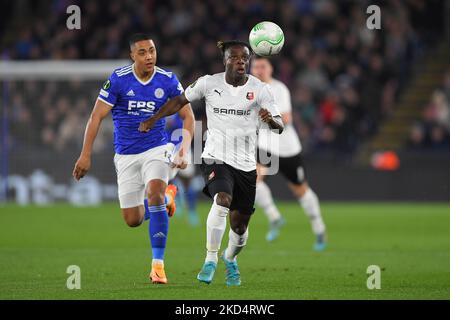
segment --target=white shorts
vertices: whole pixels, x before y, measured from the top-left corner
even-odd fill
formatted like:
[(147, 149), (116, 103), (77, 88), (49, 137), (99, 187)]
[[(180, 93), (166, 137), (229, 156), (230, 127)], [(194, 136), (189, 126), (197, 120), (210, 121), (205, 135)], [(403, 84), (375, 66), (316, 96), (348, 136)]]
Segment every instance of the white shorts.
[(149, 181), (158, 179), (168, 183), (169, 171), (169, 153), (167, 149), (167, 145), (162, 145), (139, 154), (125, 155), (116, 154), (114, 157), (114, 162), (117, 174), (118, 195), (121, 208), (127, 208), (136, 207), (143, 204), (147, 185)]
[[(181, 177), (186, 178), (191, 178), (194, 176), (195, 172), (195, 167), (192, 160), (192, 154), (190, 149), (187, 154), (186, 158), (188, 162), (187, 166), (185, 169), (173, 168), (169, 167), (169, 181), (173, 179), (178, 175)], [(171, 162), (172, 161), (178, 151), (179, 147), (179, 145), (175, 146), (172, 142), (167, 144), (170, 155)]]

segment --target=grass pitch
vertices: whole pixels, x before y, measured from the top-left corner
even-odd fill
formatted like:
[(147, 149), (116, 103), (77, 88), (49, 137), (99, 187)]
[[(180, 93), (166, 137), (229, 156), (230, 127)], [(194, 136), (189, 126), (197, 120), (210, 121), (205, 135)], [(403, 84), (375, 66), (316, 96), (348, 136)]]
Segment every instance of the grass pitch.
[[(11, 205), (0, 207), (0, 299), (246, 299), (450, 299), (450, 204), (352, 203), (322, 203), (322, 211), (328, 229), (329, 245), (325, 252), (317, 253), (312, 251), (313, 239), (309, 222), (297, 203), (278, 203), (287, 221), (279, 239), (273, 243), (267, 243), (264, 238), (268, 225), (262, 212), (257, 210), (250, 225), (248, 245), (239, 257), (242, 286), (228, 288), (224, 283), (224, 266), (220, 261), (214, 282), (208, 286), (197, 282), (196, 275), (203, 263), (205, 251), (205, 222), (210, 203), (202, 203), (199, 208), (202, 225), (196, 228), (189, 227), (184, 216), (172, 217), (166, 256), (166, 271), (170, 282), (168, 286), (151, 285), (147, 279), (150, 268), (150, 254), (147, 223), (136, 229), (128, 228), (124, 223), (117, 205), (113, 204), (96, 207), (80, 208), (63, 205), (48, 207), (20, 207)], [(67, 275), (66, 270), (69, 265), (78, 265), (81, 269), (81, 290), (67, 290), (66, 285)], [(381, 269), (381, 290), (368, 290), (366, 269), (369, 265), (378, 265)], [(226, 247), (228, 236), (227, 230), (222, 247)]]

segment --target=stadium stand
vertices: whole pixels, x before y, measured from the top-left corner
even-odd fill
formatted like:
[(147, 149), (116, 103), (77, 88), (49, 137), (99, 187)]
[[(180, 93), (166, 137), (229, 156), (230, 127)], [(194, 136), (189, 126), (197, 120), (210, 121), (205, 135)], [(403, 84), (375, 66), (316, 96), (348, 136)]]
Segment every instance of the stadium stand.
[[(363, 142), (377, 133), (381, 122), (392, 114), (396, 102), (408, 83), (415, 63), (444, 36), (444, 1), (385, 1), (378, 1), (382, 9), (382, 32), (367, 29), (365, 9), (370, 2), (364, 1), (293, 0), (280, 2), (251, 0), (224, 2), (217, 6), (215, 1), (112, 1), (56, 1), (45, 0), (34, 4), (8, 0), (0, 14), (0, 52), (3, 60), (127, 59), (128, 55), (127, 36), (133, 32), (144, 31), (154, 33), (158, 49), (158, 64), (162, 66), (176, 66), (184, 85), (188, 85), (200, 75), (223, 70), (215, 43), (221, 39), (247, 39), (249, 28), (263, 18), (277, 22), (285, 30), (286, 44), (281, 54), (273, 59), (277, 78), (285, 82), (291, 90), (295, 124), (307, 153), (329, 152), (346, 156), (352, 155)], [(15, 146), (37, 146), (61, 151), (81, 144), (80, 134), (100, 86), (99, 82), (41, 82), (25, 81), (10, 84), (10, 100), (14, 108), (10, 116), (11, 140)], [(434, 145), (438, 138), (440, 147), (448, 148), (448, 77), (445, 91), (436, 91), (425, 109), (422, 122), (414, 127), (411, 134), (411, 146)], [(78, 31), (67, 30), (65, 9), (72, 3), (82, 7), (82, 29)], [(111, 136), (109, 127), (96, 145), (98, 151), (109, 148)], [(433, 124), (442, 118), (438, 104), (444, 100), (446, 94), (447, 126)], [(201, 116), (201, 107), (196, 111)]]

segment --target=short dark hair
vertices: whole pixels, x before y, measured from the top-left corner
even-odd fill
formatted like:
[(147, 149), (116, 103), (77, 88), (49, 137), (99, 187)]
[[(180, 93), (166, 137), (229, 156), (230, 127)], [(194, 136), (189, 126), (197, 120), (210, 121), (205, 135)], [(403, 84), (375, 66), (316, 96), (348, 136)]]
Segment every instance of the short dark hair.
[(223, 55), (224, 55), (227, 49), (231, 47), (236, 45), (243, 46), (248, 48), (250, 52), (250, 54), (253, 54), (253, 51), (251, 47), (248, 43), (242, 41), (236, 40), (232, 40), (228, 41), (219, 41), (217, 42), (217, 46), (221, 51)]
[(150, 35), (145, 33), (138, 33), (131, 35), (129, 38), (129, 43), (130, 47), (134, 45), (137, 42), (145, 40), (151, 40), (154, 38)]

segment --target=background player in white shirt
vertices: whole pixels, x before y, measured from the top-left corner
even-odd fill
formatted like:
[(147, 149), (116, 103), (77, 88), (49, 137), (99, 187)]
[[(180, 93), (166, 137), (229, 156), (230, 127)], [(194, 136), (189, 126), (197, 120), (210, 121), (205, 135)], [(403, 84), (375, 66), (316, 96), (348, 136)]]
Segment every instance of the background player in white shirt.
[[(314, 191), (309, 187), (305, 177), (305, 170), (301, 153), (301, 144), (292, 122), (292, 109), (290, 93), (288, 88), (282, 82), (272, 78), (273, 68), (268, 58), (260, 57), (255, 57), (252, 62), (251, 73), (262, 81), (269, 84), (272, 88), (280, 111), (285, 128), (281, 135), (275, 135), (268, 130), (261, 130), (259, 135), (258, 146), (259, 150), (257, 155), (260, 155), (260, 151), (269, 153), (271, 157), (279, 157), (279, 168), (281, 172), (288, 181), (289, 187), (294, 195), (298, 200), (310, 220), (312, 229), (316, 237), (315, 250), (320, 251), (324, 249), (326, 245), (325, 240), (325, 226), (321, 214), (319, 202), (318, 198)], [(263, 179), (268, 169), (258, 160), (258, 175), (256, 193), (256, 202), (264, 211), (270, 222), (270, 229), (266, 237), (267, 241), (273, 241), (279, 234), (280, 228), (284, 224), (284, 220), (275, 204), (270, 189)]]
[(252, 53), (248, 44), (238, 41), (228, 42), (219, 42), (218, 46), (222, 50), (225, 72), (201, 77), (186, 89), (185, 93), (167, 103), (152, 117), (141, 124), (141, 130), (145, 131), (151, 128), (161, 118), (176, 112), (187, 103), (204, 98), (206, 103), (208, 134), (202, 157), (203, 161), (202, 169), (206, 183), (204, 192), (214, 200), (207, 221), (207, 253), (204, 265), (197, 277), (198, 280), (209, 284), (212, 280), (217, 266), (218, 253), (226, 225), (226, 217), (230, 216), (229, 244), (221, 257), (227, 269), (226, 285), (240, 285), (241, 281), (236, 257), (245, 245), (248, 237), (248, 226), (251, 215), (254, 211), (254, 204), (256, 188), (256, 158), (255, 154), (258, 131), (262, 125), (280, 133), (284, 128), (270, 87), (247, 73)]

